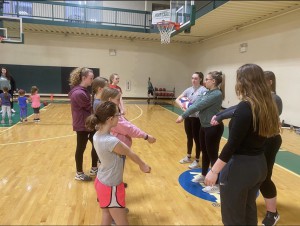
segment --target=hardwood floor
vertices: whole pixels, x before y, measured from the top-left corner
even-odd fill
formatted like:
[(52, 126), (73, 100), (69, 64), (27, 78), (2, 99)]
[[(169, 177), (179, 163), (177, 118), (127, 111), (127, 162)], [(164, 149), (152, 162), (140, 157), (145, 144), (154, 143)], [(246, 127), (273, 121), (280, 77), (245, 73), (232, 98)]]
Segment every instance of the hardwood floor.
[[(99, 225), (101, 221), (101, 211), (97, 203), (93, 182), (84, 183), (74, 180), (75, 172), (75, 164), (74, 157), (76, 141), (76, 134), (72, 131), (70, 104), (51, 104), (41, 112), (41, 123), (30, 122), (17, 125), (8, 129), (3, 127), (0, 131), (0, 207), (0, 225)], [(134, 102), (126, 101), (127, 114), (126, 118), (145, 131), (157, 138), (157, 142), (152, 145), (142, 139), (135, 139), (132, 149), (153, 168), (151, 174), (143, 174), (131, 160), (126, 160), (124, 179), (128, 184), (126, 191), (126, 202), (130, 211), (128, 217), (130, 224), (135, 225), (218, 225), (222, 224), (221, 220), (220, 207), (215, 207), (213, 203), (199, 198), (190, 194), (183, 189), (178, 182), (179, 175), (187, 170), (187, 166), (177, 163), (186, 153), (186, 141), (183, 124), (176, 124), (175, 121), (178, 116), (174, 113), (158, 105), (147, 104), (140, 101)], [(273, 178), (278, 190), (278, 207), (281, 217), (279, 224), (286, 225), (300, 225), (300, 196), (298, 190), (300, 186), (300, 175), (292, 174), (284, 169), (275, 165), (274, 169)], [(283, 148), (299, 155), (299, 135), (290, 140), (288, 135), (295, 136), (287, 131), (283, 131)], [(263, 199), (260, 195), (257, 201), (259, 224), (266, 213)], [(92, 145), (88, 144), (84, 157), (84, 169), (87, 173), (91, 165), (90, 150)], [(227, 140), (222, 139), (221, 146), (225, 144)]]

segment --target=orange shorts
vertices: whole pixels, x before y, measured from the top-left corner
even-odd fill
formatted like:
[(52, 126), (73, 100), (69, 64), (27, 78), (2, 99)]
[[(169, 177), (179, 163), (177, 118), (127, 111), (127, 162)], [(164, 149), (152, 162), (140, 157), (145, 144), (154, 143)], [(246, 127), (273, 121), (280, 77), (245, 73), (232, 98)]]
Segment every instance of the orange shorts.
[(98, 201), (99, 199), (99, 204), (101, 208), (125, 208), (125, 187), (123, 182), (120, 184), (116, 186), (108, 186), (103, 184), (99, 181), (97, 177), (96, 178), (94, 183), (97, 195)]

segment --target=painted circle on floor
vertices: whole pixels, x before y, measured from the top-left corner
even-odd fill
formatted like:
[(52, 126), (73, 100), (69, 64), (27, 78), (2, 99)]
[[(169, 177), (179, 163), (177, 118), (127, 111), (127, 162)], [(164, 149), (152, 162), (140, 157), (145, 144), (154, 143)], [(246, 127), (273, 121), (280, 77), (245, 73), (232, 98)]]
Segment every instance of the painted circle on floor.
[(203, 188), (205, 187), (204, 184), (201, 184), (192, 182), (192, 179), (196, 176), (200, 174), (201, 174), (201, 168), (199, 168), (190, 170), (184, 172), (180, 175), (178, 180), (180, 185), (188, 192), (193, 195), (199, 198), (212, 202), (216, 203), (220, 203), (220, 194), (214, 193), (210, 194), (202, 191)]
[[(201, 168), (199, 168), (190, 170), (184, 172), (180, 175), (178, 180), (183, 189), (187, 191), (189, 193), (197, 197), (211, 202), (220, 204), (220, 194), (216, 193), (207, 193), (202, 191), (202, 190), (205, 186), (202, 182), (201, 184), (192, 182), (192, 179), (196, 176), (200, 174), (201, 174), (202, 170)], [(260, 194), (258, 190), (257, 196), (257, 198)]]

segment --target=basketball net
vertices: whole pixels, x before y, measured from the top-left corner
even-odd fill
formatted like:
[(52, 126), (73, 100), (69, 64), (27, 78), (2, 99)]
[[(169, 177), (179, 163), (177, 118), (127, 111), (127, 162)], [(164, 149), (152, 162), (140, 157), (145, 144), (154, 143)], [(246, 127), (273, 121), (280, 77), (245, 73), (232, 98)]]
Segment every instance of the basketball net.
[(180, 26), (180, 24), (177, 24), (173, 22), (163, 20), (163, 21), (157, 23), (157, 27), (160, 32), (161, 38), (161, 44), (169, 44), (170, 42), (171, 34), (174, 27), (177, 30), (179, 30)]

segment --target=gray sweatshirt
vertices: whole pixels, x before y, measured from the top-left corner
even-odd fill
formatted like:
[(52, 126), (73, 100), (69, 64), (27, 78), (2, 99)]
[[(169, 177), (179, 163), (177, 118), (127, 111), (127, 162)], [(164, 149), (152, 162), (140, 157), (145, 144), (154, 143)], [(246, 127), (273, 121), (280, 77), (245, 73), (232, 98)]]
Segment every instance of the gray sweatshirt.
[(210, 124), (211, 118), (219, 112), (221, 108), (223, 96), (222, 98), (222, 92), (218, 89), (214, 89), (203, 93), (182, 115), (184, 119), (188, 117), (190, 115), (198, 111), (199, 111), (199, 117), (201, 124), (202, 127), (211, 127), (212, 125)]

